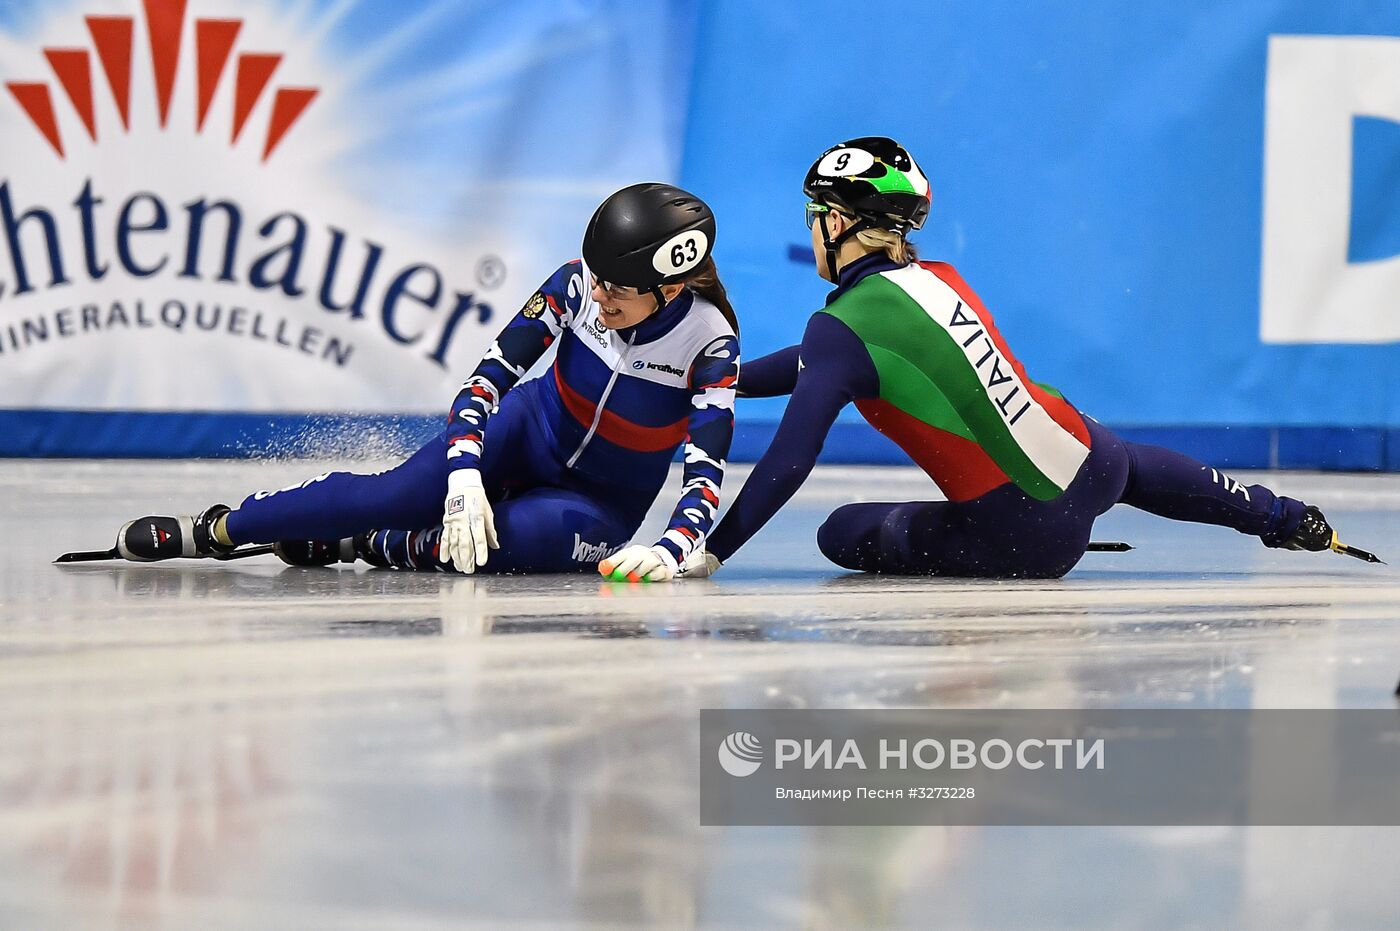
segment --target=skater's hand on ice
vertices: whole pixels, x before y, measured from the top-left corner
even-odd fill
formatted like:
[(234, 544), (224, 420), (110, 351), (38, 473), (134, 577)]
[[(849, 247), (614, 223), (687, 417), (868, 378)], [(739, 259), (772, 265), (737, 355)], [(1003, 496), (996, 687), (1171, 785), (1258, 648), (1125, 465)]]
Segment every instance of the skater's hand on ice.
[(704, 578), (713, 574), (720, 566), (719, 560), (701, 548), (693, 551), (679, 567), (670, 552), (662, 546), (647, 547), (633, 544), (599, 563), (599, 573), (614, 581), (651, 582), (693, 578)]
[(492, 509), (485, 493), (480, 472), (474, 469), (460, 469), (449, 472), (447, 495), (444, 504), (443, 528), (440, 541), (439, 558), (444, 564), (450, 562), (461, 572), (470, 574), (487, 562), (489, 548), (499, 548)]
[(600, 574), (614, 581), (642, 582), (647, 581), (668, 581), (676, 575), (678, 567), (674, 559), (668, 551), (659, 546), (650, 547), (634, 544), (601, 561), (598, 567)]

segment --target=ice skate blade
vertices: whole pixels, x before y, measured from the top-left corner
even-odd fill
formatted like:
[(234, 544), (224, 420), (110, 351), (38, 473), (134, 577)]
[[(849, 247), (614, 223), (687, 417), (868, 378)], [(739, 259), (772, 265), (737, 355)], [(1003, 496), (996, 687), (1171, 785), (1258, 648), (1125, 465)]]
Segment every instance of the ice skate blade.
[(54, 559), (55, 564), (122, 559), (117, 549), (113, 547), (112, 549), (103, 551), (81, 551), (65, 553)]
[(271, 554), (274, 552), (274, 544), (245, 546), (228, 553), (217, 553), (207, 557), (219, 561), (227, 561), (241, 559), (255, 556)]
[[(81, 562), (116, 560), (124, 559), (116, 547), (109, 550), (99, 551), (79, 551), (62, 554), (54, 560), (55, 565)], [(245, 546), (228, 553), (220, 553), (202, 557), (172, 557), (177, 558), (212, 559), (218, 561), (229, 561), (273, 553), (273, 544)], [(165, 562), (169, 560), (155, 560), (152, 562)]]
[(1374, 554), (1368, 551), (1334, 541), (1331, 547), (1332, 551), (1368, 562), (1383, 565), (1388, 565), (1386, 562)]

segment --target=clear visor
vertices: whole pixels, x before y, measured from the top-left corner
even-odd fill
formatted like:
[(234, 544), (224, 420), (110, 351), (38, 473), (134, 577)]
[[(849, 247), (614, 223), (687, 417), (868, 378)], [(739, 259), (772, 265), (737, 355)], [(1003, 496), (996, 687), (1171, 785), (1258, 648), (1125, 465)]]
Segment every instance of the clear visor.
[(597, 275), (592, 275), (592, 286), (601, 291), (607, 296), (615, 300), (632, 298), (641, 294), (638, 289), (614, 284), (600, 279)]

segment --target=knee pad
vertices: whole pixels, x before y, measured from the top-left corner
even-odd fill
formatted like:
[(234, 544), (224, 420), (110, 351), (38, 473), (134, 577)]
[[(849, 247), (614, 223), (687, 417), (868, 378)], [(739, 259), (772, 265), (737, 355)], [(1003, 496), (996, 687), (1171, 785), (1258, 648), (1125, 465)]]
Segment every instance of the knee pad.
[(819, 551), (830, 561), (844, 568), (859, 569), (856, 549), (859, 543), (859, 534), (853, 534), (849, 525), (850, 509), (855, 505), (845, 505), (830, 514), (817, 530), (816, 541)]

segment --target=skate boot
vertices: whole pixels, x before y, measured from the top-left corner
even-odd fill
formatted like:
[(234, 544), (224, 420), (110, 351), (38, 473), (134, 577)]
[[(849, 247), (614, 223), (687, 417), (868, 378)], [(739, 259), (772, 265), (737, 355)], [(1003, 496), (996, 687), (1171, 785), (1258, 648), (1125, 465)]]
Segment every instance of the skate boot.
[(1331, 549), (1336, 538), (1336, 534), (1318, 507), (1309, 505), (1305, 510), (1303, 518), (1292, 535), (1280, 544), (1281, 548), (1317, 552)]
[(364, 535), (335, 541), (317, 540), (284, 540), (273, 544), (273, 553), (287, 565), (302, 567), (325, 567), (340, 563), (354, 563), (357, 557), (361, 540)]
[(177, 557), (196, 558), (231, 553), (236, 547), (219, 543), (212, 535), (213, 523), (231, 510), (226, 506), (217, 503), (195, 516), (147, 516), (129, 522), (120, 529), (115, 548), (124, 559), (141, 562), (158, 561)]
[(1328, 550), (1364, 561), (1384, 565), (1385, 561), (1369, 551), (1341, 542), (1337, 534), (1320, 510), (1314, 506), (1307, 506), (1303, 518), (1298, 527), (1290, 537), (1278, 545), (1289, 550), (1321, 551)]

